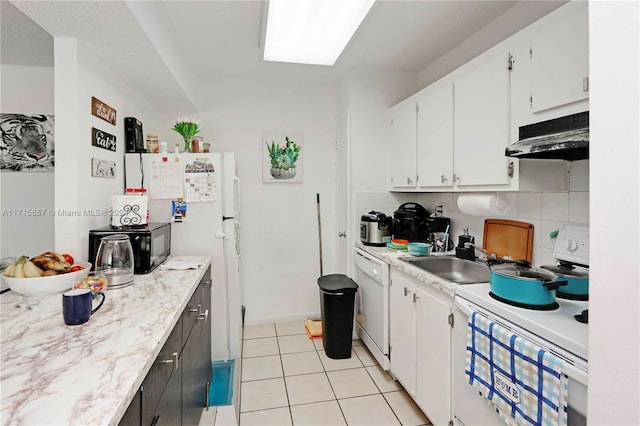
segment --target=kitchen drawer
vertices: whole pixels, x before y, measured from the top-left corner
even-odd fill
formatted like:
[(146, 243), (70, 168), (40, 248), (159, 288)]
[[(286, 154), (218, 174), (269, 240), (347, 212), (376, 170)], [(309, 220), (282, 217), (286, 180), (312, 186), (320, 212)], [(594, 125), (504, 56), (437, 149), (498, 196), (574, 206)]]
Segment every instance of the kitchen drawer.
[(183, 312), (182, 317), (182, 332), (181, 349), (185, 345), (197, 319), (204, 311), (201, 293), (200, 286), (193, 294)]

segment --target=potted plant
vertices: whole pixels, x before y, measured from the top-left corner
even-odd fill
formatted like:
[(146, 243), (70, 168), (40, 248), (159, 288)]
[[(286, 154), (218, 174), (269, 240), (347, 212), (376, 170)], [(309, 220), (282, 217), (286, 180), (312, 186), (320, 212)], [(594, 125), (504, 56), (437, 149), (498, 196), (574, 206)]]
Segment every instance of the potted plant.
[(198, 125), (200, 121), (193, 118), (183, 117), (179, 117), (174, 123), (173, 130), (180, 134), (183, 138), (184, 142), (184, 152), (191, 152), (191, 140), (199, 131)]
[(290, 179), (296, 176), (296, 161), (298, 160), (301, 148), (292, 140), (285, 136), (285, 144), (282, 146), (277, 145), (273, 140), (270, 146), (267, 141), (266, 143), (271, 165), (270, 173), (273, 178), (278, 179)]

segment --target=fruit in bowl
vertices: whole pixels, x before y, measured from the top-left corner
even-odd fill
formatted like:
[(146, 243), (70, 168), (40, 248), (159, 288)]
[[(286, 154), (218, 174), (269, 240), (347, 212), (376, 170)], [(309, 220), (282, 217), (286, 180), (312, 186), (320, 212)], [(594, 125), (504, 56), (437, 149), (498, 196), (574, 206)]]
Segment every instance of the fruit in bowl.
[(91, 288), (93, 295), (97, 292), (105, 290), (108, 282), (106, 277), (102, 273), (96, 272), (91, 272), (77, 276), (76, 281), (73, 287), (74, 289), (79, 288)]
[[(2, 275), (2, 277), (10, 289), (15, 292), (24, 296), (41, 296), (61, 293), (72, 288), (78, 275), (85, 273), (91, 268), (91, 263), (87, 262), (76, 262), (71, 265), (53, 255), (46, 263), (42, 257), (39, 267), (34, 260), (43, 255), (40, 255), (30, 260), (27, 256), (22, 256), (13, 264), (6, 268)], [(41, 269), (50, 265), (53, 269)], [(54, 256), (58, 260), (53, 260)]]

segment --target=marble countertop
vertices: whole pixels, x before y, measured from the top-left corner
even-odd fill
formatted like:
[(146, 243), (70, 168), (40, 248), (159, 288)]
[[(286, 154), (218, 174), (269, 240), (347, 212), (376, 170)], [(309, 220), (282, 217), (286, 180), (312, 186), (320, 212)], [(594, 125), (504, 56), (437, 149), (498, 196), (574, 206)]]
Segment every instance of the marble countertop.
[[(385, 247), (369, 246), (365, 245), (360, 242), (356, 242), (355, 247), (364, 251), (392, 266), (397, 268), (416, 279), (420, 285), (430, 286), (439, 290), (451, 297), (455, 297), (456, 291), (460, 285), (439, 277), (401, 260), (400, 257), (410, 257), (411, 255), (407, 252), (393, 251)], [(447, 255), (455, 255), (455, 251), (446, 252)]]
[(212, 260), (208, 257), (172, 257), (171, 259), (195, 261), (201, 265), (198, 269), (182, 270), (163, 270), (159, 268), (146, 275), (136, 275), (134, 285), (121, 289), (107, 290), (104, 304), (87, 323), (76, 326), (65, 326), (62, 316), (61, 294), (43, 297), (36, 310), (14, 307), (22, 297), (12, 291), (0, 295), (1, 351), (0, 379), (1, 387), (0, 419), (3, 425), (88, 425), (117, 424), (123, 415)]

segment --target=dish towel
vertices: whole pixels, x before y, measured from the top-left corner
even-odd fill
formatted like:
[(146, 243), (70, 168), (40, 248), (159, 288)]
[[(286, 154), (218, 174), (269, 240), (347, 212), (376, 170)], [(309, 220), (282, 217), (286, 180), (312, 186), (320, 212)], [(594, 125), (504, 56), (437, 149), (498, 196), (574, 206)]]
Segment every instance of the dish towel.
[(477, 312), (473, 312), (469, 318), (468, 329), (465, 373), (470, 383), (495, 409), (504, 422), (509, 425), (546, 425), (563, 426), (567, 424), (567, 403), (568, 377), (562, 373), (563, 361), (548, 351), (541, 348)]

